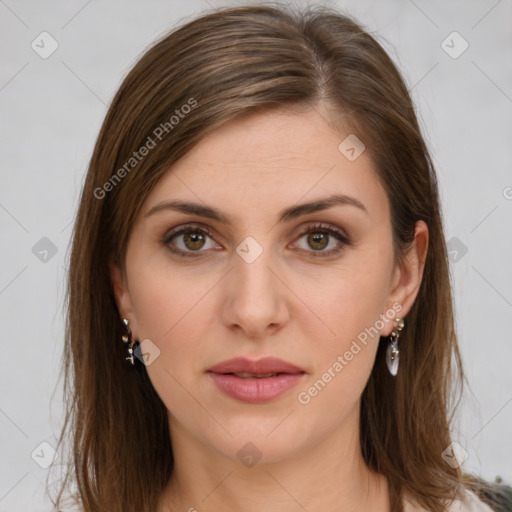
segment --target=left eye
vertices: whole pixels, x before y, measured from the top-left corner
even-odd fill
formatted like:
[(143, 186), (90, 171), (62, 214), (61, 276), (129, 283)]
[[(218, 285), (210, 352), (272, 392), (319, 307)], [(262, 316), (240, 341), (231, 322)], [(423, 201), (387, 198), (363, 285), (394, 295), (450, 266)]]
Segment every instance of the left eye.
[[(308, 227), (299, 238), (298, 240), (306, 237), (306, 245), (314, 250), (310, 251), (306, 248), (305, 250), (312, 253), (313, 256), (329, 255), (340, 251), (344, 246), (349, 244), (347, 237), (342, 234), (342, 232), (332, 228), (319, 225)], [(335, 247), (328, 250), (324, 250), (332, 241), (334, 246)], [(333, 239), (337, 240), (338, 244), (334, 243)]]

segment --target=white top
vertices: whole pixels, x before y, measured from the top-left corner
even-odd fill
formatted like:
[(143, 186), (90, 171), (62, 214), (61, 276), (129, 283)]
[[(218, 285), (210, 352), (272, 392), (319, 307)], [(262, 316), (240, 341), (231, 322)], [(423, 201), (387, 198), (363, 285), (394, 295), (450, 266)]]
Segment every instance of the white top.
[[(473, 493), (467, 490), (465, 490), (466, 496), (464, 501), (454, 500), (449, 507), (449, 512), (494, 512), (487, 504), (483, 502)], [(424, 508), (417, 505), (416, 506), (404, 499), (404, 512), (428, 512)]]

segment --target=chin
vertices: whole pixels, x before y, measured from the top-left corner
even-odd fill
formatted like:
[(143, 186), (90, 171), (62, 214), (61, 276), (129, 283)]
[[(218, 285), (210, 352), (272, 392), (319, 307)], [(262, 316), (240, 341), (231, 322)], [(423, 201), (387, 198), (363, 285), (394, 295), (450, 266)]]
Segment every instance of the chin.
[[(213, 439), (206, 433), (208, 444), (223, 456), (231, 461), (241, 463), (248, 467), (276, 464), (282, 462), (308, 447), (303, 445), (309, 437), (302, 427), (291, 424), (291, 419), (285, 419), (282, 425), (278, 424), (287, 416), (283, 414), (277, 419), (273, 417), (264, 419), (260, 417), (249, 420), (241, 418), (240, 421), (223, 423), (233, 438), (227, 434)], [(283, 424), (290, 420), (288, 426)]]

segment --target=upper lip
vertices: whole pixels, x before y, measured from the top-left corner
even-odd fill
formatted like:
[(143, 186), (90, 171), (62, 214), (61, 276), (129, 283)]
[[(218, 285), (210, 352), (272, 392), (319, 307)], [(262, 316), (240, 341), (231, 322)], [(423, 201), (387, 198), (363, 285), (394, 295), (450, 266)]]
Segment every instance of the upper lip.
[(215, 373), (245, 373), (256, 374), (279, 373), (287, 373), (291, 374), (298, 373), (304, 373), (304, 370), (292, 364), (278, 358), (272, 357), (265, 357), (255, 361), (242, 357), (238, 357), (224, 361), (210, 368), (209, 371)]

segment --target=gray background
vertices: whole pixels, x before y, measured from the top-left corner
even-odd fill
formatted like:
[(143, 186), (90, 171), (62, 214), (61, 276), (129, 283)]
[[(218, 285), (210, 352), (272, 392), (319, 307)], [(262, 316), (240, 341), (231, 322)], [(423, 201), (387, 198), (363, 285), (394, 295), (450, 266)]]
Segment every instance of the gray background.
[[(203, 10), (236, 3), (210, 0), (170, 1), (73, 1), (51, 2), (0, 0), (0, 55), (1, 161), (0, 218), (2, 238), (0, 268), (1, 341), (0, 374), (0, 511), (50, 510), (44, 487), (48, 470), (41, 466), (50, 461), (62, 418), (61, 390), (57, 383), (63, 336), (63, 298), (71, 227), (79, 194), (93, 146), (108, 105), (126, 72), (151, 42), (179, 22), (187, 20)], [(420, 0), (366, 1), (324, 2), (354, 15), (382, 42), (404, 74), (417, 107), (424, 132), (439, 174), (447, 238), (451, 252), (458, 335), (472, 393), (467, 393), (452, 436), (468, 453), (465, 468), (492, 480), (498, 475), (512, 482), (512, 396), (510, 319), (512, 315), (512, 129), (512, 30), (512, 4), (510, 0), (428, 2)], [(57, 50), (45, 60), (31, 47), (32, 42), (50, 50), (50, 40), (39, 34), (46, 30), (58, 44)]]

